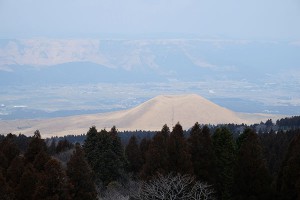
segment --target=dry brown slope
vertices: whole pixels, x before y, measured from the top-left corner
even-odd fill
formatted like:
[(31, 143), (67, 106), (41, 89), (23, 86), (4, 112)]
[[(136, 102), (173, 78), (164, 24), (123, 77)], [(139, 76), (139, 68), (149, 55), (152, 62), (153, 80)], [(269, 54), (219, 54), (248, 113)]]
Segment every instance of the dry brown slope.
[(192, 95), (164, 96), (159, 96), (152, 99), (130, 110), (128, 110), (124, 116), (129, 121), (125, 121), (125, 123), (120, 124), (120, 127), (126, 126), (132, 129), (133, 128), (138, 127), (141, 129), (151, 128), (152, 129), (158, 130), (166, 123), (171, 126), (178, 122), (179, 122), (186, 128), (190, 127), (197, 121), (200, 123), (208, 124), (209, 123), (213, 124), (226, 123), (241, 123), (245, 121), (240, 119), (237, 114), (227, 109), (217, 105), (198, 95), (190, 94)]
[(10, 132), (31, 135), (36, 129), (40, 130), (43, 136), (77, 134), (86, 133), (89, 127), (95, 125), (98, 129), (109, 128), (116, 125), (119, 130), (160, 130), (165, 123), (171, 126), (178, 122), (182, 124), (185, 129), (191, 127), (195, 122), (199, 122), (200, 124), (245, 123), (250, 123), (257, 122), (273, 117), (259, 114), (253, 115), (237, 113), (213, 103), (203, 97), (193, 94), (190, 95), (172, 95), (158, 96), (134, 108), (128, 110), (115, 112), (90, 115), (83, 115), (67, 117), (39, 120), (28, 120), (6, 121), (0, 121), (1, 132), (6, 133)]

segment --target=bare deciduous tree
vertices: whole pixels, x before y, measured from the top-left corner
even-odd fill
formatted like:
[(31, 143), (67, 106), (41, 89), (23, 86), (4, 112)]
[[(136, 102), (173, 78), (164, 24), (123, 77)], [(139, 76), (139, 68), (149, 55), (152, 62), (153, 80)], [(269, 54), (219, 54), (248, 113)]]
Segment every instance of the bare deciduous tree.
[(134, 198), (142, 200), (154, 200), (152, 199), (159, 200), (210, 200), (214, 199), (214, 192), (211, 185), (195, 180), (195, 178), (189, 175), (184, 175), (176, 174), (178, 175), (169, 174), (165, 176), (160, 175), (156, 178), (148, 182), (141, 182), (138, 194), (134, 195)]
[(193, 200), (210, 200), (214, 199), (214, 189), (213, 191), (212, 186), (207, 184), (208, 183), (202, 183), (204, 182), (197, 181), (194, 185), (191, 192), (191, 196), (190, 199)]

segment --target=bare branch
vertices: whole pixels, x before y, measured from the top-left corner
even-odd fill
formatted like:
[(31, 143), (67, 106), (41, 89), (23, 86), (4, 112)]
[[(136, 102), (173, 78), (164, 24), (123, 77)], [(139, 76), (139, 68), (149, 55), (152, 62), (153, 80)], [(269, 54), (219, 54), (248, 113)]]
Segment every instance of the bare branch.
[(142, 182), (140, 185), (139, 193), (134, 197), (141, 200), (200, 200), (211, 200), (215, 198), (213, 196), (214, 192), (212, 186), (205, 183), (199, 181), (195, 181), (195, 178), (189, 175), (181, 175), (179, 174), (175, 175), (169, 174), (165, 176), (159, 175), (154, 179), (148, 182)]

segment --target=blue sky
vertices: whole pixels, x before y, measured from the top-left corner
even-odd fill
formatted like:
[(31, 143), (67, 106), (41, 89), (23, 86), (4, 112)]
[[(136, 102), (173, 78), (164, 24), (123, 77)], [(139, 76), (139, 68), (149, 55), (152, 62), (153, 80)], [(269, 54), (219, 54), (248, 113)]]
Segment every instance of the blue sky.
[(76, 38), (93, 37), (112, 35), (149, 35), (172, 34), (190, 35), (200, 37), (210, 37), (246, 39), (273, 39), (296, 40), (300, 37), (300, 0), (228, 0), (224, 1), (214, 0), (130, 0), (123, 1), (115, 0), (0, 0), (0, 38), (21, 38), (44, 37), (53, 37), (57, 38), (72, 37)]

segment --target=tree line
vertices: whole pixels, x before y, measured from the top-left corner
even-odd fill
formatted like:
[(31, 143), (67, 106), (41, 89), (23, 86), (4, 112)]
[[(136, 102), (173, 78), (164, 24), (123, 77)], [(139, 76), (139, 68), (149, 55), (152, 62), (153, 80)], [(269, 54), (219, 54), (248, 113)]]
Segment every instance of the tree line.
[(158, 174), (167, 174), (171, 172), (183, 174), (192, 174), (197, 179), (205, 182), (213, 186), (216, 192), (217, 199), (296, 199), (300, 197), (300, 178), (299, 174), (300, 168), (300, 152), (296, 149), (300, 148), (300, 130), (294, 130), (287, 132), (272, 132), (259, 135), (252, 129), (248, 128), (235, 139), (227, 127), (218, 127), (212, 134), (207, 126), (200, 127), (197, 122), (192, 128), (188, 137), (184, 138), (182, 128), (180, 124), (176, 124), (172, 131), (165, 125), (150, 141), (144, 140), (138, 145), (134, 136), (130, 140), (125, 150), (125, 153), (129, 162), (128, 171), (132, 172), (134, 176), (146, 180), (150, 180)]
[[(266, 122), (262, 122), (255, 124), (250, 125), (244, 124), (225, 124), (215, 125), (209, 124), (207, 125), (210, 129), (212, 133), (218, 128), (222, 126), (226, 126), (230, 131), (233, 135), (235, 140), (246, 128), (250, 128), (256, 131), (260, 135), (268, 133), (275, 131), (276, 132), (285, 132), (297, 129), (300, 129), (300, 116), (294, 116), (290, 117), (279, 119), (274, 123), (270, 118)], [(124, 146), (128, 143), (131, 136), (135, 135), (139, 142), (144, 138), (151, 139), (156, 133), (156, 131), (134, 130), (136, 131), (118, 131), (118, 135), (121, 139), (121, 141)], [(53, 136), (50, 138), (46, 138), (46, 143), (51, 143), (54, 139), (56, 143), (57, 142), (63, 140), (67, 140), (72, 143), (77, 143), (83, 144), (86, 138), (86, 134), (82, 134), (78, 135), (67, 135), (59, 137), (57, 136)], [(190, 130), (186, 130), (184, 134), (186, 136), (189, 134)], [(21, 135), (22, 137), (22, 141), (24, 141), (25, 136)], [(0, 141), (2, 136), (0, 134)]]
[(63, 167), (61, 162), (50, 154), (45, 142), (37, 130), (31, 138), (25, 151), (21, 151), (15, 142), (17, 139), (16, 135), (9, 134), (3, 139), (0, 145), (0, 199), (7, 200), (19, 200), (30, 199), (39, 200), (46, 199), (53, 200), (72, 199), (76, 200), (87, 199), (96, 199), (97, 194), (92, 171), (84, 156), (84, 152), (81, 146), (77, 144), (74, 147), (73, 153), (66, 164), (67, 166)]
[(47, 144), (37, 130), (32, 137), (20, 136), (9, 134), (2, 137), (0, 145), (0, 193), (0, 199), (171, 199), (248, 199), (277, 199), (290, 200), (300, 198), (300, 129), (292, 129), (288, 131), (272, 131), (258, 134), (254, 128), (245, 128), (241, 134), (236, 136), (228, 126), (211, 127), (197, 123), (187, 132), (183, 131), (182, 126), (178, 123), (171, 129), (166, 125), (151, 137), (138, 138), (133, 134), (126, 145), (122, 142), (116, 127), (108, 131), (104, 129), (99, 131), (95, 127), (91, 127), (87, 133), (83, 144), (73, 144), (65, 139), (60, 141)]

